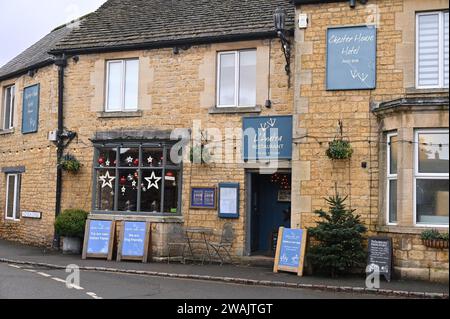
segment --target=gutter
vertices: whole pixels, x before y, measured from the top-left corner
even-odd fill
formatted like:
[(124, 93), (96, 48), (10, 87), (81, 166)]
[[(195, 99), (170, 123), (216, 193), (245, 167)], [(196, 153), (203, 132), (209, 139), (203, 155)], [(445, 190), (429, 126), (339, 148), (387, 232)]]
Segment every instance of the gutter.
[(44, 61), (35, 64), (12, 72), (13, 73), (8, 73), (2, 76), (0, 76), (0, 82), (11, 78), (18, 77), (25, 74), (29, 71), (31, 70), (38, 69), (51, 65), (55, 62), (52, 58), (49, 58)]

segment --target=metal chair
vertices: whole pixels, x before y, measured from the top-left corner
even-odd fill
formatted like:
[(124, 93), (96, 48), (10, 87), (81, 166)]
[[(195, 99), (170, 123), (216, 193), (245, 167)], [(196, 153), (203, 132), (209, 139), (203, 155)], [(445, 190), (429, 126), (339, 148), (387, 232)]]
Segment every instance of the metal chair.
[(177, 227), (173, 233), (171, 233), (170, 240), (170, 242), (168, 242), (168, 256), (167, 261), (169, 265), (171, 257), (171, 252), (172, 248), (178, 248), (178, 251), (181, 251), (181, 255), (176, 256), (181, 258), (181, 263), (185, 264), (185, 253), (186, 249), (188, 246), (188, 242), (186, 237), (186, 233), (183, 227)]
[(230, 252), (234, 238), (234, 228), (233, 223), (228, 222), (223, 225), (223, 228), (221, 233), (220, 240), (219, 242), (208, 242), (208, 244), (214, 251), (220, 259), (221, 261), (221, 265), (223, 265), (224, 261), (225, 261), (223, 255), (222, 257), (221, 250), (225, 253), (229, 260), (232, 265), (233, 261)]

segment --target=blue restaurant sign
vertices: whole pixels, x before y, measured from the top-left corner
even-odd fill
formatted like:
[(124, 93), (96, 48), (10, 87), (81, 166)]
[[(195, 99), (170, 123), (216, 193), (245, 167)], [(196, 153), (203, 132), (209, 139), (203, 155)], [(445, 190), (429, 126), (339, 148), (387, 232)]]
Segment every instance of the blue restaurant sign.
[(326, 84), (327, 90), (335, 90), (374, 89), (376, 86), (376, 60), (377, 32), (375, 26), (351, 26), (349, 27), (338, 27), (328, 28), (327, 33), (327, 65)]
[(110, 243), (111, 237), (111, 233), (112, 221), (91, 220), (89, 226), (88, 243), (87, 254), (108, 254)]
[(146, 231), (146, 222), (132, 222), (124, 221), (124, 231), (122, 247), (122, 253), (121, 251), (122, 256), (144, 256), (145, 249)]
[(290, 160), (292, 157), (292, 132), (293, 128), (292, 123), (292, 116), (264, 116), (260, 117), (244, 117), (243, 120), (243, 158), (245, 161), (252, 160), (270, 159), (274, 160), (279, 159), (285, 159)]

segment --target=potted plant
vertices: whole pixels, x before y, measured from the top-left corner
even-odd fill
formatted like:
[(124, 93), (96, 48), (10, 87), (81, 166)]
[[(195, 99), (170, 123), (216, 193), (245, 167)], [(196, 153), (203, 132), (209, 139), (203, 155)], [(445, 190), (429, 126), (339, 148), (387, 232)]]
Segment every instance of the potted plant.
[(58, 216), (55, 221), (55, 230), (58, 235), (63, 236), (63, 254), (81, 254), (82, 240), (84, 236), (85, 225), (88, 214), (88, 212), (82, 210), (76, 209), (68, 209)]
[(62, 169), (66, 170), (66, 171), (75, 173), (78, 172), (81, 167), (81, 163), (76, 159), (76, 157), (70, 154), (65, 154), (60, 161), (60, 166), (61, 164)]
[(211, 160), (211, 155), (209, 151), (206, 147), (206, 146), (202, 144), (203, 145), (196, 145), (191, 147), (190, 152), (190, 159), (191, 163), (195, 163), (208, 164)]
[(336, 139), (329, 143), (329, 146), (326, 152), (326, 155), (331, 159), (348, 159), (352, 156), (353, 152), (353, 150), (350, 144), (350, 142), (343, 139)]
[(437, 230), (436, 229), (433, 229), (429, 230), (424, 230), (421, 234), (422, 243), (427, 247), (434, 248), (444, 249), (448, 249), (449, 245), (449, 234), (447, 233), (441, 233)]

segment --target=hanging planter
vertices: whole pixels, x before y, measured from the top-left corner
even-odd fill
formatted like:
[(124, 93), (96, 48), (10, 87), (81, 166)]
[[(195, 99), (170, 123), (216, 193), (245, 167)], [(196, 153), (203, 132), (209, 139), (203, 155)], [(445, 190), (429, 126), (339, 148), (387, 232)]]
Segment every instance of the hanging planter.
[(75, 173), (79, 171), (81, 167), (81, 163), (77, 160), (75, 156), (69, 154), (65, 154), (67, 155), (64, 155), (60, 162), (60, 164), (63, 170), (70, 172)]
[(211, 160), (211, 155), (209, 151), (206, 147), (206, 146), (202, 144), (201, 146), (198, 145), (191, 147), (190, 152), (190, 162), (193, 163), (209, 164)]
[(326, 155), (331, 159), (350, 159), (353, 153), (353, 150), (350, 144), (350, 142), (342, 139), (336, 139), (329, 143), (329, 146), (326, 152)]
[(422, 232), (421, 237), (423, 245), (427, 247), (439, 249), (448, 249), (449, 247), (449, 234), (447, 233), (441, 233), (434, 229), (432, 230), (426, 230)]

